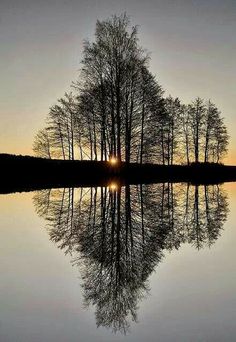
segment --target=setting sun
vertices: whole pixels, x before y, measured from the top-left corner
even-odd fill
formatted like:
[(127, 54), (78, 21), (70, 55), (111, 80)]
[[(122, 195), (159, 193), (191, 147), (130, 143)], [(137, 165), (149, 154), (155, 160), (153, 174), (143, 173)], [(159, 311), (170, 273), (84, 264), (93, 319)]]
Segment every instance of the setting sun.
[(117, 164), (117, 159), (115, 157), (111, 157), (109, 160), (110, 164), (114, 165)]

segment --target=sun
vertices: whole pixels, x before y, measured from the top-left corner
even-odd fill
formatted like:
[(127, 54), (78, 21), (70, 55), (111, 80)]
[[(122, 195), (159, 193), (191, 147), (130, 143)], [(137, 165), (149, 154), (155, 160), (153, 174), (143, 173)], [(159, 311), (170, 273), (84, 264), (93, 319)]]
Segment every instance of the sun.
[(115, 182), (109, 184), (109, 189), (114, 192), (117, 191), (118, 187), (117, 183), (113, 183)]
[(113, 165), (117, 164), (117, 160), (118, 162), (117, 158), (113, 157), (112, 156), (109, 160), (110, 164)]

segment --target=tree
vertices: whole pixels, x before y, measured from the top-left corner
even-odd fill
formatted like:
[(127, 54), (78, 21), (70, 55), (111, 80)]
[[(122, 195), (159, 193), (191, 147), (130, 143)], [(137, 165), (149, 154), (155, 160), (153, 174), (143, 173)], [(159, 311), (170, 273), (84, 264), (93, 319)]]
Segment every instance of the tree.
[(190, 154), (191, 152), (191, 135), (190, 116), (189, 111), (187, 106), (186, 105), (182, 105), (181, 108), (181, 112), (180, 116), (182, 132), (182, 145), (183, 145), (182, 149), (183, 153), (182, 153), (184, 162), (186, 160), (187, 165), (189, 165), (191, 156)]
[(227, 129), (223, 122), (223, 120), (222, 118), (218, 118), (214, 133), (216, 142), (215, 147), (213, 154), (213, 161), (217, 162), (217, 163), (221, 162), (222, 158), (224, 157), (227, 152), (228, 145), (229, 141), (229, 137), (227, 131)]
[(39, 131), (36, 136), (33, 145), (33, 150), (37, 157), (47, 158), (51, 159), (52, 155), (51, 149), (52, 149), (50, 138), (47, 128), (44, 128)]
[(181, 130), (180, 123), (181, 106), (178, 98), (174, 99), (170, 96), (169, 97), (165, 99), (164, 106), (165, 104), (166, 120), (166, 127), (165, 131), (166, 135), (165, 142), (166, 140), (165, 154), (165, 158), (168, 165), (173, 165), (174, 161), (175, 159), (176, 161), (178, 146), (179, 148), (179, 139)]
[[(145, 162), (155, 162), (170, 166), (176, 163), (220, 162), (227, 152), (228, 140), (228, 134), (219, 110), (210, 100), (207, 104), (203, 99), (198, 97), (190, 105), (183, 105), (178, 98), (169, 97), (164, 98), (162, 89), (155, 77), (149, 70), (149, 57), (139, 45), (137, 27), (131, 27), (129, 18), (125, 13), (119, 16), (115, 15), (103, 21), (97, 21), (94, 42), (84, 41), (82, 65), (79, 79), (72, 84), (73, 92), (67, 93), (51, 107), (47, 119), (46, 129), (50, 149), (42, 154), (70, 160), (79, 159), (85, 159), (106, 161), (113, 157), (119, 161), (144, 163)], [(46, 142), (44, 149), (48, 146)]]
[[(135, 27), (130, 28), (129, 18), (125, 14), (120, 16), (114, 16), (110, 19), (97, 23), (95, 37), (95, 43), (85, 42), (84, 47), (84, 57), (82, 61), (82, 65), (81, 80), (75, 84), (76, 89), (80, 91), (79, 99), (82, 115), (87, 116), (90, 145), (92, 147), (92, 137), (96, 138), (96, 143), (99, 139), (100, 144), (96, 144), (96, 154), (98, 154), (97, 147), (99, 146), (101, 160), (106, 160), (113, 155), (119, 160), (132, 161), (143, 160), (144, 152), (145, 132), (149, 123), (148, 117), (151, 111), (158, 110), (153, 106), (154, 98), (162, 96), (162, 91), (155, 79), (148, 70), (148, 58), (143, 51), (138, 45), (137, 28)], [(91, 135), (91, 122), (93, 127)], [(158, 100), (154, 103), (158, 106)], [(89, 97), (90, 103), (87, 102)]]
[(203, 100), (198, 97), (190, 104), (188, 108), (189, 110), (190, 123), (194, 153), (194, 160), (197, 164), (200, 160), (200, 153), (202, 138), (204, 121), (205, 119), (205, 106)]
[(151, 161), (151, 155), (153, 152), (153, 147), (155, 150), (155, 140), (152, 135), (153, 127), (155, 120), (164, 112), (163, 93), (162, 88), (158, 84), (155, 78), (148, 70), (144, 65), (141, 71), (140, 92), (139, 96), (140, 100), (141, 114), (141, 125), (139, 119), (140, 133), (140, 137), (138, 149), (140, 156), (138, 161), (142, 164), (143, 160), (147, 161)]
[(206, 110), (206, 118), (205, 133), (205, 137), (204, 156), (204, 162), (208, 162), (210, 158), (210, 154), (213, 147), (214, 147), (214, 143), (216, 124), (218, 120), (219, 116), (219, 113), (215, 105), (210, 101), (209, 100)]

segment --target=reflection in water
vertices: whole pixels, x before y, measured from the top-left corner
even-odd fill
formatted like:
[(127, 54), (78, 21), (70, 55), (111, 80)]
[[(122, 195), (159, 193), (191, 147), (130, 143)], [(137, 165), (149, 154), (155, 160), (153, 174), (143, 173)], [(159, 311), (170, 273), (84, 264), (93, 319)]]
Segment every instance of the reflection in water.
[(98, 326), (102, 325), (116, 331), (126, 332), (129, 327), (129, 320), (137, 321), (137, 314), (138, 302), (148, 291), (148, 278), (163, 257), (165, 250), (178, 249), (182, 243), (188, 243), (199, 249), (205, 246), (210, 246), (218, 239), (228, 212), (227, 197), (219, 185), (202, 186), (185, 184), (174, 184), (170, 183), (150, 185), (126, 185), (121, 188), (118, 183), (111, 183), (110, 187), (50, 190), (45, 190), (35, 193), (34, 202), (38, 214), (46, 219), (48, 223), (50, 238), (62, 249), (73, 256), (73, 263), (80, 267), (83, 284), (84, 300), (86, 305), (94, 305), (96, 309), (96, 321)]

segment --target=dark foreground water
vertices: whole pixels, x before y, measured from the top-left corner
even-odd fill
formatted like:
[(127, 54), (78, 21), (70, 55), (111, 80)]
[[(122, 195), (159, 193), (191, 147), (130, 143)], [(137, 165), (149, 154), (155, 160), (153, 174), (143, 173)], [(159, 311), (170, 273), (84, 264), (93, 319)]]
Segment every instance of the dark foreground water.
[(210, 186), (189, 186), (185, 184), (166, 184), (119, 187), (116, 183), (107, 188), (62, 189), (0, 196), (0, 275), (0, 342), (8, 342), (123, 341), (169, 341), (173, 342), (196, 341), (236, 341), (236, 183)]

